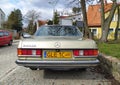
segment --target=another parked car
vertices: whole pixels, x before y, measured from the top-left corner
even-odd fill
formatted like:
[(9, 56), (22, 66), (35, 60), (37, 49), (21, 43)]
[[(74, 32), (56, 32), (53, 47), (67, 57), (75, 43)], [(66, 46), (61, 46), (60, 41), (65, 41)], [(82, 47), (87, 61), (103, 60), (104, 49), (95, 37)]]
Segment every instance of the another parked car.
[(28, 67), (33, 70), (36, 70), (37, 68), (42, 69), (68, 69), (81, 68), (85, 68), (91, 66), (95, 66), (99, 64), (99, 60), (97, 59), (98, 55), (98, 49), (96, 44), (95, 41), (88, 39), (83, 39), (83, 35), (77, 27), (73, 26), (57, 26), (53, 25), (51, 26), (47, 25), (49, 26), (42, 26), (36, 31), (35, 35), (30, 38), (26, 39), (26, 38), (20, 41), (17, 50), (18, 58), (16, 61), (16, 62), (18, 65)]
[(4, 30), (0, 30), (0, 47), (2, 45), (9, 44), (7, 45), (11, 46), (13, 41), (12, 34), (11, 32)]

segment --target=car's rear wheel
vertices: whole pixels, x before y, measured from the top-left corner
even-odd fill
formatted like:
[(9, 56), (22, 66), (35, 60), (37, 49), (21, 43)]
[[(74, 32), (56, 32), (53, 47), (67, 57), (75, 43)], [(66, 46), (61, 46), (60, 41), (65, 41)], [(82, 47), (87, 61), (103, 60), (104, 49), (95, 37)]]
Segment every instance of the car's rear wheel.
[(32, 70), (37, 70), (37, 68), (33, 67), (28, 67)]
[(12, 45), (12, 41), (11, 39), (8, 45), (11, 46)]

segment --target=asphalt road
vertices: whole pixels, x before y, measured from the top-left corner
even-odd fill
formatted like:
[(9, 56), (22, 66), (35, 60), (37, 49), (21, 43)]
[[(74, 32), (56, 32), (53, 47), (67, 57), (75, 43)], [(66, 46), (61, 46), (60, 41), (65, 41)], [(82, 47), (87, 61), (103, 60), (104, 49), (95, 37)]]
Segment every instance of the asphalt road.
[(13, 46), (4, 46), (0, 47), (0, 85), (117, 85), (115, 80), (109, 75), (104, 73), (99, 67), (91, 67), (85, 70), (79, 70), (61, 71), (43, 70), (39, 70), (33, 71), (27, 68), (18, 66), (15, 64), (15, 60), (17, 59), (16, 53), (17, 43), (13, 43)]

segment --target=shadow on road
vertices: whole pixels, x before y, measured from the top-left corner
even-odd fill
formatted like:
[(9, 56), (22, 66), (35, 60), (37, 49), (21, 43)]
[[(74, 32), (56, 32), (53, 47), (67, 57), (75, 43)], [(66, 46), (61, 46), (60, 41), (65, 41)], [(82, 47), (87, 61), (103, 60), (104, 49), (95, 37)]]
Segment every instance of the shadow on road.
[(62, 71), (48, 70), (44, 70), (44, 78), (47, 79), (56, 79), (54, 78), (59, 79), (84, 79), (82, 80), (89, 79), (87, 80), (91, 79), (89, 80), (93, 79), (94, 80), (104, 78), (104, 76), (99, 73), (92, 72), (91, 69), (92, 68), (88, 68), (85, 70), (81, 69), (77, 70), (74, 70)]
[(83, 77), (86, 72), (85, 70), (72, 70), (62, 71), (56, 70), (58, 71), (52, 70), (44, 70), (44, 78), (47, 79), (56, 79), (54, 78), (61, 79), (72, 79), (72, 78), (76, 79), (80, 78), (81, 75), (81, 79)]
[(82, 70), (84, 69), (74, 70), (62, 71), (48, 70), (44, 70), (44, 79), (50, 79), (61, 80), (65, 80), (63, 79), (68, 80), (96, 80), (94, 81), (100, 80), (102, 82), (107, 82), (108, 80), (111, 81), (111, 85), (120, 85), (120, 83), (115, 80), (110, 74), (105, 74), (107, 73), (102, 72), (101, 68), (97, 67), (93, 68), (94, 67), (89, 67), (91, 68), (88, 68), (85, 70), (86, 69)]

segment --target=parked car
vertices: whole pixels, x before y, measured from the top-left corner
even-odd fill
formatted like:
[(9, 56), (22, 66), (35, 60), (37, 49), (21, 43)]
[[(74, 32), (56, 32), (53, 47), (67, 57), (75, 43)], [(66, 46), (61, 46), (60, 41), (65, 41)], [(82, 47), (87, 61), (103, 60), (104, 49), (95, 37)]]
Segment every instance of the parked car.
[(90, 39), (83, 39), (83, 35), (77, 27), (73, 26), (57, 26), (53, 25), (51, 26), (47, 25), (49, 26), (41, 26), (36, 32), (34, 36), (31, 36), (31, 38), (26, 38), (20, 41), (18, 46), (17, 51), (18, 58), (16, 61), (17, 64), (21, 66), (28, 67), (33, 70), (36, 70), (37, 68), (42, 69), (67, 69), (82, 68), (86, 68), (91, 66), (95, 66), (99, 64), (99, 60), (97, 59), (98, 55), (98, 49), (96, 44), (95, 41), (94, 41)]
[(8, 31), (4, 30), (0, 30), (0, 47), (2, 45), (9, 44), (7, 45), (11, 46), (13, 41), (12, 37), (12, 33)]

